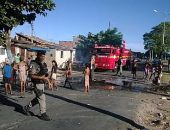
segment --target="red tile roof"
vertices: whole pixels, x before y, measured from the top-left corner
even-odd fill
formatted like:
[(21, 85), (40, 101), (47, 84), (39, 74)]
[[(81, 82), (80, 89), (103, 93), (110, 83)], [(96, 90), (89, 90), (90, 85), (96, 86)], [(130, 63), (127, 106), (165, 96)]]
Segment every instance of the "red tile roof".
[(64, 46), (62, 47), (66, 47), (72, 49), (74, 48), (74, 43), (71, 41), (59, 41), (59, 45)]

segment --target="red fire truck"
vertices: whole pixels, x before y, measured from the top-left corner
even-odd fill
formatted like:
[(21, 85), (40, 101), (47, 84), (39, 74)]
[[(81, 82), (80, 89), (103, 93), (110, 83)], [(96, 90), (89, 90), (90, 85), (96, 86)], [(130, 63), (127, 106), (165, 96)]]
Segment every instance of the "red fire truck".
[(96, 69), (109, 70), (114, 70), (116, 68), (116, 64), (119, 58), (120, 55), (122, 59), (122, 65), (125, 66), (128, 59), (129, 61), (131, 56), (131, 51), (125, 48), (125, 43), (123, 40), (122, 46), (121, 48), (112, 46), (113, 45), (103, 45), (105, 46), (95, 44), (94, 50), (96, 55), (95, 59), (95, 63)]

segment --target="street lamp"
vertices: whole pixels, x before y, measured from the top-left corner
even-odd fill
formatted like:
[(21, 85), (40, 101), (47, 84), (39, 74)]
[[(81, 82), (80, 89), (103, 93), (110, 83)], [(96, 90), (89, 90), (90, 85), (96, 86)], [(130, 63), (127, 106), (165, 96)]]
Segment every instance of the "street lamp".
[[(170, 15), (170, 14), (169, 14), (165, 12), (161, 12), (157, 10), (152, 10), (156, 13), (160, 13), (164, 15), (165, 16), (163, 24), (163, 28), (162, 41), (163, 47), (165, 43), (165, 22), (167, 18), (166, 16), (169, 15)], [(165, 59), (166, 61), (166, 56)], [(166, 54), (165, 53), (165, 55), (166, 55)]]

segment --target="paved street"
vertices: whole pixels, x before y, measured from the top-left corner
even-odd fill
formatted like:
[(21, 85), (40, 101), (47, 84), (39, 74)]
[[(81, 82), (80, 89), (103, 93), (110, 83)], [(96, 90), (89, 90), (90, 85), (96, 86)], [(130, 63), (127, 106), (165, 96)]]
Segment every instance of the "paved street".
[[(39, 115), (38, 106), (32, 109), (31, 108), (32, 116), (25, 116), (22, 112), (22, 106), (26, 105), (34, 96), (30, 91), (27, 91), (25, 98), (19, 98), (18, 88), (16, 88), (12, 96), (4, 96), (4, 89), (2, 85), (0, 88), (0, 129), (3, 130), (36, 130), (38, 129), (45, 130), (101, 130), (105, 129), (106, 130), (134, 130), (144, 128), (135, 121), (136, 117), (135, 113), (137, 112), (137, 108), (141, 101), (138, 97), (142, 93), (138, 93), (129, 91), (123, 91), (118, 89), (112, 90), (107, 90), (102, 88), (108, 88), (112, 87), (107, 84), (101, 83), (97, 83), (93, 84), (89, 94), (85, 94), (83, 91), (83, 85), (80, 81), (79, 83), (73, 83), (74, 90), (69, 89), (61, 87), (56, 91), (46, 90), (47, 106), (47, 113), (53, 119), (49, 122), (43, 121), (38, 118), (37, 115), (38, 113)], [(77, 76), (81, 76), (80, 72)]]

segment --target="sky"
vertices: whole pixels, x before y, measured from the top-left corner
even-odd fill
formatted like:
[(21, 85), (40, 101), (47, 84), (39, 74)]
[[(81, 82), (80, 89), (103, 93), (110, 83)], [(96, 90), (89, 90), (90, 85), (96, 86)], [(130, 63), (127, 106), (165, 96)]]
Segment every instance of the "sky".
[[(103, 30), (103, 31), (107, 30), (109, 26), (110, 21), (110, 29), (115, 27), (123, 34), (123, 38), (126, 42), (126, 47), (131, 50), (136, 51), (145, 52), (143, 42), (144, 44), (143, 38), (143, 34), (151, 31), (152, 27), (156, 26), (162, 22), (166, 19), (166, 21), (170, 21), (170, 15), (170, 0), (54, 0), (56, 5), (55, 10), (47, 13), (49, 14), (45, 17), (41, 16), (37, 16), (37, 17), (33, 24), (34, 29), (33, 33), (35, 37), (36, 36), (48, 41), (54, 42), (63, 41), (72, 41), (74, 36), (83, 35), (87, 36), (88, 32), (95, 34)], [(17, 33), (22, 33), (27, 35), (31, 35), (32, 33), (31, 25), (26, 23), (25, 25), (15, 27), (12, 32), (12, 37)], [(159, 11), (156, 13), (153, 11), (155, 10)]]

